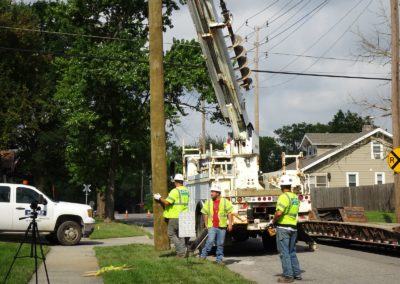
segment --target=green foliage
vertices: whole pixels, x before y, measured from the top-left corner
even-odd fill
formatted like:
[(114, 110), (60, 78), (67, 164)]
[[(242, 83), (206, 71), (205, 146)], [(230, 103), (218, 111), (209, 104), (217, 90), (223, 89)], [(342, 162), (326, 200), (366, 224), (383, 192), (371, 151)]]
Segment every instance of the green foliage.
[[(30, 280), (35, 269), (35, 263), (34, 258), (28, 258), (23, 258), (17, 259), (15, 263), (8, 279), (7, 283), (29, 283)], [(10, 266), (14, 256), (18, 249), (20, 243), (6, 242), (0, 242), (0, 249), (1, 253), (0, 260), (0, 276), (2, 282)], [(22, 256), (30, 256), (30, 244), (23, 245), (19, 255)], [(49, 250), (48, 246), (43, 246), (44, 255), (45, 253), (46, 255)], [(38, 259), (38, 265), (39, 267), (42, 259)], [(37, 246), (38, 251), (38, 255), (40, 255), (40, 250)]]
[(96, 220), (95, 231), (90, 235), (90, 239), (100, 239), (115, 238), (128, 237), (143, 236), (145, 235), (144, 230), (134, 225), (129, 225), (117, 222), (113, 222), (107, 223), (100, 221)]
[(379, 223), (394, 223), (396, 219), (395, 214), (394, 212), (390, 212), (372, 211), (366, 211), (365, 214), (367, 218), (368, 222)]
[(132, 266), (132, 270), (110, 272), (103, 274), (104, 283), (195, 283), (227, 283), (231, 284), (238, 283), (252, 283), (241, 276), (225, 267), (217, 266), (213, 262), (191, 258), (188, 266), (186, 259), (178, 259), (170, 252), (156, 252), (153, 246), (140, 244), (127, 245), (129, 246), (101, 247), (95, 248), (100, 267), (128, 265)]
[(270, 172), (274, 171), (279, 170), (282, 166), (281, 156), (282, 150), (281, 146), (277, 143), (276, 139), (272, 137), (267, 136), (265, 137), (260, 137), (260, 170), (263, 172)]
[(301, 123), (295, 123), (291, 125), (287, 125), (275, 130), (274, 133), (278, 136), (277, 140), (282, 146), (284, 151), (291, 153), (299, 151), (300, 144), (303, 138), (306, 133), (357, 133), (362, 131), (363, 125), (371, 123), (370, 122), (368, 117), (362, 117), (355, 113), (348, 111), (345, 113), (340, 109), (334, 116), (332, 120), (326, 124), (317, 123), (315, 124), (311, 124), (303, 122)]

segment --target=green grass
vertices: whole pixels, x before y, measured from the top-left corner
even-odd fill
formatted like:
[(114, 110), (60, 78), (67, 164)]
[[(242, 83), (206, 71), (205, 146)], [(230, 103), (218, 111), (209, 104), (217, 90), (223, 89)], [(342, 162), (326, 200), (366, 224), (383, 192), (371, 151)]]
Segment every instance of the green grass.
[(367, 218), (368, 222), (379, 223), (394, 223), (396, 218), (395, 217), (395, 213), (386, 212), (374, 211), (366, 211), (365, 214)]
[(170, 252), (156, 252), (153, 246), (147, 245), (131, 244), (133, 245), (109, 247), (96, 247), (95, 249), (100, 267), (130, 265), (133, 269), (126, 271), (114, 271), (105, 273), (102, 275), (105, 284), (117, 283), (121, 284), (126, 283), (193, 283), (205, 284), (212, 283), (227, 283), (231, 284), (238, 283), (253, 283), (225, 267), (220, 266), (209, 261), (205, 261), (195, 258), (189, 258), (189, 262), (185, 259), (178, 259)]
[[(17, 283), (28, 283), (32, 276), (34, 272), (35, 266), (34, 258), (22, 258), (15, 261), (7, 282), (8, 284)], [(19, 247), (19, 243), (5, 242), (0, 242), (0, 283), (3, 283), (4, 278), (8, 270)], [(18, 256), (28, 256), (30, 253), (30, 244), (24, 244)], [(47, 246), (43, 246), (44, 253), (46, 254), (49, 249)], [(38, 255), (41, 257), (39, 245), (38, 248)], [(38, 268), (39, 266), (42, 260), (39, 260)]]
[(100, 220), (96, 220), (95, 231), (90, 235), (90, 239), (100, 239), (115, 238), (126, 237), (143, 236), (148, 234), (143, 229), (135, 225), (130, 225), (117, 222), (106, 223)]

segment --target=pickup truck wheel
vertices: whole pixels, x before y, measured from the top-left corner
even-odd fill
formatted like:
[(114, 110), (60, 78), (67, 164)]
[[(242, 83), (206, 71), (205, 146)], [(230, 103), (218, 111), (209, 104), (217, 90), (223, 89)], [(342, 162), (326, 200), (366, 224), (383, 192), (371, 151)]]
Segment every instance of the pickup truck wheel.
[(58, 236), (54, 233), (51, 233), (45, 236), (45, 237), (47, 241), (51, 244), (57, 244), (59, 243), (57, 237)]
[(79, 224), (73, 221), (65, 221), (58, 227), (57, 234), (57, 238), (60, 244), (62, 245), (69, 246), (78, 244), (82, 237), (82, 232), (81, 228)]

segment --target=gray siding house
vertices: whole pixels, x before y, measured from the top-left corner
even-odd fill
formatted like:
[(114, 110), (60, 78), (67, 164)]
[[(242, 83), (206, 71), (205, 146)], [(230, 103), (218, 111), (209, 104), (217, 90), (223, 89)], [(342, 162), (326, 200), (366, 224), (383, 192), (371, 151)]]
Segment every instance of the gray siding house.
[[(392, 149), (392, 134), (380, 128), (371, 129), (364, 128), (362, 133), (306, 133), (300, 145), (301, 150), (305, 152), (305, 157), (301, 162), (301, 167), (304, 173), (309, 175), (310, 187), (347, 187), (389, 183), (393, 183), (393, 172), (387, 164), (386, 158)], [(291, 163), (286, 169), (294, 169), (295, 165)]]

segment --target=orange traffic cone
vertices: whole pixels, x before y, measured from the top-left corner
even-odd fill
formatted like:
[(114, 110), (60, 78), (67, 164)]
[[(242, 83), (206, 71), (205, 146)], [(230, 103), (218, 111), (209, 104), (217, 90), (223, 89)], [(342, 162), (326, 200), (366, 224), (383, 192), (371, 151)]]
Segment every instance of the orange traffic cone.
[(149, 209), (147, 212), (147, 218), (151, 218), (151, 214)]
[(125, 214), (125, 216), (124, 217), (126, 221), (128, 218), (128, 211), (126, 209)]

